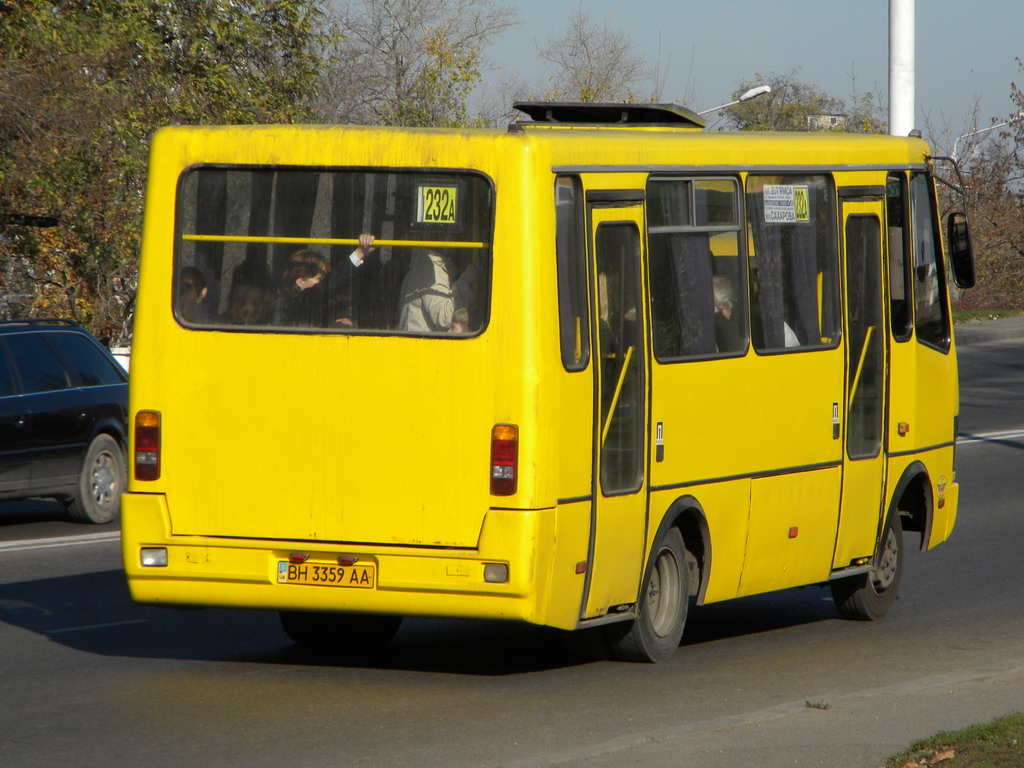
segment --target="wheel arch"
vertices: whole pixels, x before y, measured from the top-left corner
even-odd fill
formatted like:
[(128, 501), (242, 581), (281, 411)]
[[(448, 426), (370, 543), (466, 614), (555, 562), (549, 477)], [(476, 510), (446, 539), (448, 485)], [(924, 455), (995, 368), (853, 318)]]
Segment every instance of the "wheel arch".
[(115, 418), (106, 418), (97, 422), (94, 427), (90, 442), (100, 435), (105, 434), (111, 437), (125, 450), (127, 450), (128, 439), (125, 425), (119, 420)]
[(697, 597), (697, 604), (702, 604), (706, 590), (712, 557), (709, 529), (703, 508), (693, 496), (687, 495), (678, 498), (671, 503), (662, 518), (654, 535), (650, 540), (647, 556), (643, 584), (647, 584), (654, 561), (653, 555), (655, 548), (669, 529), (674, 527), (680, 530), (686, 550), (690, 595)]
[(930, 537), (933, 522), (934, 510), (931, 480), (927, 469), (921, 461), (913, 461), (903, 472), (895, 487), (887, 513), (891, 514), (896, 509), (901, 513), (904, 532), (920, 533), (920, 550), (925, 550)]

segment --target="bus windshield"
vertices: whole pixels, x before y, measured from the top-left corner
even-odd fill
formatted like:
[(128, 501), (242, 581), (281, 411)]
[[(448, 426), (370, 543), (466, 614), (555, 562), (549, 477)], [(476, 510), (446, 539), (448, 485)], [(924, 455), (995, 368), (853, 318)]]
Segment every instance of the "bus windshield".
[(456, 172), (202, 166), (187, 170), (180, 180), (175, 261), (175, 316), (186, 327), (246, 330), (360, 332), (438, 335), (472, 335), (482, 330), (488, 318), (491, 257), (492, 186), (482, 175)]

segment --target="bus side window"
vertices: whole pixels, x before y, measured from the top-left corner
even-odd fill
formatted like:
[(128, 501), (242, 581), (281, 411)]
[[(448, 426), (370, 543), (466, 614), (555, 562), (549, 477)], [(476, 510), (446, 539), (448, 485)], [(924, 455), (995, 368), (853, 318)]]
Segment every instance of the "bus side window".
[(562, 176), (556, 179), (555, 197), (556, 207), (556, 252), (558, 283), (559, 325), (561, 356), (563, 365), (567, 371), (578, 371), (586, 369), (589, 363), (590, 349), (584, 228), (583, 201), (578, 177)]
[(835, 229), (836, 213), (833, 188), (827, 176), (751, 176), (747, 180), (746, 200), (751, 246), (749, 259), (752, 333), (754, 347), (759, 351), (781, 351), (829, 347), (838, 342), (840, 323), (838, 289), (838, 249)]
[(948, 308), (945, 301), (945, 278), (940, 249), (939, 225), (932, 185), (924, 173), (914, 173), (911, 179), (911, 198), (913, 221), (913, 272), (916, 334), (919, 341), (946, 351), (949, 347), (950, 330)]
[(732, 178), (679, 179), (652, 177), (647, 186), (647, 210), (654, 353), (662, 363), (673, 359), (741, 354), (747, 350), (746, 309), (740, 236), (739, 198), (736, 180)]
[(886, 197), (888, 240), (888, 259), (891, 329), (893, 338), (900, 342), (907, 341), (912, 335), (911, 297), (910, 292), (912, 281), (910, 274), (910, 264), (906, 256), (909, 250), (910, 229), (908, 225), (908, 200), (906, 178), (901, 174), (893, 174), (887, 178)]

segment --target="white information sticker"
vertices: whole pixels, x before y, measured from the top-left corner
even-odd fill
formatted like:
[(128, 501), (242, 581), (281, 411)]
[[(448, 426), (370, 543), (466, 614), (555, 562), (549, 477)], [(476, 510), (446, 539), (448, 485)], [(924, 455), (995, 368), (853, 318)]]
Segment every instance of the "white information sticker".
[(763, 193), (764, 203), (764, 218), (766, 223), (806, 223), (810, 221), (808, 188), (804, 186), (784, 185), (765, 185)]

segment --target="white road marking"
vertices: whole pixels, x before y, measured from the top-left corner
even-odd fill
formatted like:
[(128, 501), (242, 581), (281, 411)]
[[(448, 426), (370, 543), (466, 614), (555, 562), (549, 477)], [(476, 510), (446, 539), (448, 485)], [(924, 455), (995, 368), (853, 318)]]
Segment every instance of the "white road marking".
[(6, 542), (0, 542), (0, 552), (7, 551), (21, 551), (51, 548), (57, 548), (120, 541), (121, 532), (104, 532), (84, 535), (34, 539)]
[(976, 434), (965, 434), (958, 436), (956, 441), (958, 446), (975, 443), (988, 442), (1000, 442), (1020, 439), (1024, 438), (1024, 429), (1018, 429)]

